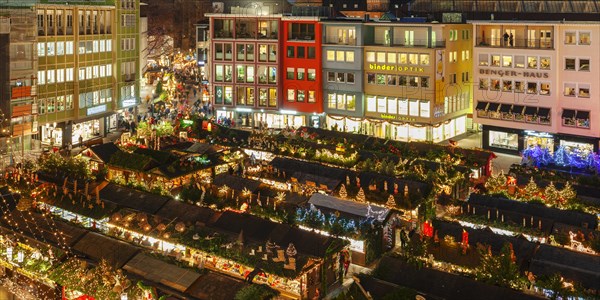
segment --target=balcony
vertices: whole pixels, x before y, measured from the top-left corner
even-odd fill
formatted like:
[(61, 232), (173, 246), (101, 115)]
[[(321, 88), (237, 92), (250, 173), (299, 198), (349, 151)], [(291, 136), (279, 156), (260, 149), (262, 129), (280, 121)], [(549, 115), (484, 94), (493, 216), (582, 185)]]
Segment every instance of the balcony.
[(518, 38), (514, 39), (494, 38), (476, 38), (476, 46), (479, 47), (511, 48), (528, 49), (553, 49), (553, 39), (528, 39)]
[(371, 45), (384, 46), (395, 47), (418, 48), (442, 48), (446, 47), (446, 41), (444, 40), (430, 41), (426, 39), (421, 39), (417, 40), (408, 40), (400, 42), (393, 42), (395, 43), (387, 42), (379, 43), (376, 42)]

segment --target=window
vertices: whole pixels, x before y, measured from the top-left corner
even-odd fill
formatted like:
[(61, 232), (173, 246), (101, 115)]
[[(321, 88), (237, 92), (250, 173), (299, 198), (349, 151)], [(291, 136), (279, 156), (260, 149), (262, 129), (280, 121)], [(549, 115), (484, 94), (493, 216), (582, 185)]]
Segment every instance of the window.
[(512, 56), (503, 56), (503, 61), (502, 66), (505, 67), (512, 67), (513, 60)]
[(64, 69), (59, 69), (57, 70), (56, 71), (56, 82), (59, 83), (60, 83), (64, 82), (65, 77), (64, 76)]
[(343, 51), (336, 51), (336, 61), (343, 62), (345, 60), (344, 57), (345, 52)]
[(316, 70), (314, 69), (308, 69), (308, 73), (307, 80), (310, 81), (315, 81), (316, 79)]
[(38, 81), (37, 80), (38, 85), (44, 85), (46, 83), (45, 78), (45, 76), (46, 72), (44, 71), (38, 71), (38, 73), (37, 77)]
[(233, 47), (232, 44), (224, 44), (224, 54), (225, 60), (230, 61), (233, 59), (232, 48)]
[(550, 95), (550, 83), (540, 83), (540, 92), (539, 90), (540, 95)]
[(576, 84), (574, 83), (565, 83), (564, 86), (564, 96), (568, 96), (575, 97), (576, 95)]
[(297, 102), (304, 102), (305, 100), (305, 93), (307, 93), (303, 90), (298, 90), (297, 93)]
[(354, 73), (347, 73), (346, 78), (346, 83), (350, 84), (354, 84), (355, 82)]
[(64, 55), (65, 51), (65, 43), (63, 42), (56, 42), (56, 55)]
[(65, 45), (66, 45), (65, 50), (66, 50), (65, 53), (67, 55), (72, 55), (73, 53), (74, 46), (74, 42), (72, 41), (67, 41)]
[(315, 25), (313, 24), (299, 23), (292, 23), (289, 29), (288, 35), (288, 39), (293, 40), (314, 40), (315, 36)]
[(295, 56), (295, 47), (293, 46), (287, 46), (287, 53), (286, 57), (290, 58), (294, 58)]
[(491, 57), (492, 59), (491, 66), (495, 66), (499, 67), (500, 65), (500, 55), (492, 55)]
[(395, 98), (388, 97), (387, 100), (387, 113), (393, 114), (397, 114), (397, 99)]
[(386, 53), (384, 52), (377, 52), (376, 55), (377, 59), (377, 63), (386, 63)]
[(305, 69), (303, 68), (298, 68), (297, 73), (297, 79), (300, 80), (304, 80), (305, 76)]
[(66, 98), (66, 110), (72, 110), (74, 108), (73, 101), (73, 95), (67, 95)]
[(38, 113), (42, 115), (46, 113), (46, 103), (45, 99), (41, 99), (39, 100), (38, 101)]
[(328, 94), (328, 98), (327, 107), (331, 109), (335, 109), (336, 107), (336, 94)]
[(55, 98), (52, 97), (47, 99), (47, 112), (49, 113), (53, 113), (55, 110)]
[(513, 88), (512, 84), (512, 80), (503, 80), (502, 85), (502, 90), (505, 92), (511, 92)]
[(377, 112), (382, 113), (386, 113), (387, 111), (386, 98), (384, 97), (378, 97), (377, 100)]
[(387, 75), (387, 85), (395, 86), (397, 83), (397, 77), (394, 75)]
[(485, 78), (480, 78), (479, 81), (479, 89), (482, 90), (488, 90), (489, 88), (489, 79)]
[(524, 68), (525, 66), (525, 57), (521, 55), (519, 55), (514, 57), (515, 60), (514, 65), (515, 68)]
[(366, 58), (367, 62), (375, 62), (375, 52), (369, 51), (366, 54)]
[[(429, 77), (421, 77), (421, 87), (428, 88), (430, 87), (429, 81)], [(467, 77), (467, 82), (468, 80), (468, 79)], [(468, 77), (468, 75), (466, 76)]]
[(409, 115), (412, 116), (419, 116), (419, 108), (418, 101), (416, 100), (410, 100), (409, 103)]
[(429, 118), (430, 116), (430, 102), (428, 101), (420, 101), (419, 105), (420, 107), (420, 117)]
[(576, 60), (575, 58), (565, 58), (565, 70), (575, 70)]
[(578, 97), (585, 98), (589, 98), (590, 96), (590, 85), (588, 84), (579, 84)]
[(315, 91), (308, 91), (308, 102), (311, 103), (315, 103), (316, 101)]
[(269, 46), (268, 44), (269, 54), (268, 61), (271, 62), (276, 62), (277, 60), (277, 45), (270, 44)]
[(295, 69), (293, 68), (287, 68), (286, 76), (286, 80), (287, 79), (293, 80), (294, 78)]
[(457, 52), (455, 51), (450, 51), (448, 52), (449, 56), (449, 62), (457, 62)]
[(354, 62), (354, 52), (352, 51), (346, 51), (346, 60), (344, 61), (349, 62)]
[(305, 47), (301, 46), (297, 47), (297, 58), (305, 58)]
[(527, 94), (537, 94), (538, 92), (538, 86), (537, 82), (527, 82)]
[[(408, 57), (409, 64), (413, 65), (417, 65), (418, 63), (418, 54), (410, 53)], [(456, 56), (456, 53), (455, 54)], [(456, 57), (455, 58), (456, 60)]]
[(408, 99), (399, 99), (398, 108), (398, 114), (403, 115), (408, 115)]
[(48, 56), (54, 56), (55, 54), (55, 43), (53, 42), (47, 42), (46, 45), (47, 49), (46, 54)]
[(397, 54), (395, 53), (387, 53), (387, 62), (392, 64), (396, 64), (397, 62)]
[(311, 46), (307, 47), (308, 51), (307, 50), (308, 54), (307, 57), (308, 59), (312, 59), (316, 58), (316, 52), (315, 47), (309, 47)]
[(73, 69), (74, 68), (68, 68), (64, 71), (66, 71), (66, 81), (68, 82), (72, 82), (74, 80)]
[(224, 89), (224, 104), (227, 105), (231, 105), (233, 102), (233, 88), (230, 86), (225, 86)]
[(591, 43), (591, 37), (590, 39), (591, 33), (586, 31), (587, 32), (579, 32), (579, 45), (590, 45)]
[(343, 83), (345, 82), (345, 73), (341, 72), (337, 72), (336, 75), (336, 82)]
[(540, 57), (540, 69), (545, 69), (547, 70), (551, 68), (550, 57)]
[(576, 32), (574, 31), (566, 31), (565, 34), (565, 39), (564, 43), (568, 45), (574, 45), (577, 43), (576, 36)]
[(326, 57), (327, 61), (335, 61), (335, 51), (333, 50), (327, 50), (326, 53)]
[(518, 93), (524, 93), (525, 89), (525, 85), (524, 82), (520, 81), (515, 81), (514, 84), (514, 91)]
[(590, 59), (579, 59), (579, 71), (590, 71)]
[(214, 49), (215, 55), (215, 60), (223, 60), (224, 56), (223, 48), (223, 44), (219, 43), (215, 43), (215, 51)]
[(275, 88), (269, 88), (269, 106), (272, 107), (276, 107), (277, 105), (277, 89)]
[(487, 54), (479, 54), (479, 66), (488, 66), (489, 64), (489, 55)]
[(528, 61), (528, 68), (531, 69), (536, 69), (538, 68), (537, 57), (533, 56), (529, 56), (527, 57)]
[(420, 65), (428, 66), (430, 63), (430, 58), (429, 54), (420, 54)]
[(492, 79), (491, 82), (490, 90), (495, 91), (499, 91), (500, 89), (500, 80), (496, 79)]
[(260, 44), (259, 47), (259, 61), (262, 62), (266, 62), (267, 60), (268, 53), (268, 49), (267, 45), (263, 44)]

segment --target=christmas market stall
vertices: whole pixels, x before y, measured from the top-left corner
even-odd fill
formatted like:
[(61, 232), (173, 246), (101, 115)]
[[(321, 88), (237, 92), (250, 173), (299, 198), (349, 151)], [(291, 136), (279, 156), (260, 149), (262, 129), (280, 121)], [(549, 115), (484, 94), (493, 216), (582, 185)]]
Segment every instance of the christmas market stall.
[(72, 249), (96, 261), (105, 260), (112, 266), (120, 268), (126, 264), (134, 255), (140, 251), (139, 248), (124, 242), (116, 240), (98, 233), (92, 232), (88, 232), (74, 244)]
[(142, 212), (154, 214), (172, 198), (138, 190), (113, 183), (109, 183), (103, 188), (99, 192), (100, 199), (108, 203), (112, 203), (121, 207), (127, 207), (135, 209)]
[(335, 189), (346, 177), (350, 172), (349, 170), (325, 165), (320, 163), (282, 157), (276, 157), (269, 163), (269, 173), (276, 180), (288, 183), (292, 191), (299, 192), (304, 191), (309, 194), (313, 194), (308, 191), (319, 191), (330, 192)]
[(111, 158), (115, 153), (123, 151), (115, 144), (113, 143), (105, 143), (103, 144), (95, 145), (81, 152), (78, 156), (88, 161), (88, 166), (91, 172), (97, 172), (102, 169), (111, 161)]
[(147, 280), (164, 285), (178, 292), (183, 293), (190, 288), (193, 283), (198, 280), (201, 276), (200, 274), (191, 270), (176, 266), (142, 253), (138, 253), (123, 266), (123, 269), (132, 274), (144, 277)]
[(564, 248), (557, 247), (546, 245), (540, 245), (531, 260), (529, 269), (536, 277), (547, 276), (552, 276), (559, 273), (564, 279), (564, 284), (569, 285), (575, 282), (581, 285), (585, 289), (590, 290), (593, 294), (597, 294), (600, 290), (600, 256), (572, 251)]
[[(380, 252), (382, 245), (386, 243), (385, 238), (393, 239), (393, 236), (386, 236), (380, 231), (375, 237), (364, 234), (362, 229), (363, 225), (369, 225), (374, 222), (383, 227), (379, 230), (390, 227), (389, 231), (400, 230), (400, 227), (396, 229), (396, 213), (385, 207), (374, 205), (370, 203), (345, 200), (336, 197), (318, 193), (314, 193), (310, 198), (308, 202), (312, 211), (302, 213), (300, 218), (305, 221), (308, 218), (312, 218), (311, 214), (316, 210), (316, 217), (321, 219), (324, 224), (328, 218), (329, 223), (339, 222), (340, 226), (348, 228), (347, 233), (339, 235), (350, 242), (350, 258), (352, 263), (363, 266), (367, 266), (367, 252)], [(318, 228), (314, 228), (319, 232), (327, 235), (331, 234), (326, 231), (322, 231)], [(379, 240), (369, 240), (374, 238)], [(308, 230), (314, 229), (307, 227)]]

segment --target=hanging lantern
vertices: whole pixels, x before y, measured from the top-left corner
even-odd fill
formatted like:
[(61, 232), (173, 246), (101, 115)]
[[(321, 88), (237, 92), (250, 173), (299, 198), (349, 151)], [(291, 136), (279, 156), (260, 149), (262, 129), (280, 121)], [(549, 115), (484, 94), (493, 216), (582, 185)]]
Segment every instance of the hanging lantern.
[(184, 232), (185, 230), (185, 224), (181, 222), (180, 222), (176, 224), (175, 229), (179, 232)]

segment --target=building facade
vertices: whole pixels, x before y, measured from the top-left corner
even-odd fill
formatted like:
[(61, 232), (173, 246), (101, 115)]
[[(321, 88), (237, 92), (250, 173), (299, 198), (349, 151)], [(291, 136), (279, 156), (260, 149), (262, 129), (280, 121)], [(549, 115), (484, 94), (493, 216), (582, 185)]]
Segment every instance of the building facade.
[(474, 72), (474, 121), (483, 125), (483, 147), (491, 150), (515, 154), (525, 149), (537, 146), (548, 149), (551, 153), (561, 146), (585, 155), (591, 151), (597, 152), (600, 135), (599, 110), (600, 69), (594, 67), (594, 63), (600, 61), (599, 47), (600, 23), (596, 22), (525, 22), (479, 21), (473, 22), (476, 38), (474, 42), (474, 56), (476, 60)]
[(467, 115), (470, 110), (471, 96), (470, 87), (472, 67), (471, 51), (471, 26), (467, 24), (413, 23), (403, 23), (370, 22), (365, 24), (363, 35), (364, 43), (364, 99), (365, 118), (362, 124), (361, 132), (378, 137), (406, 141), (428, 141), (439, 142), (467, 132)]
[(37, 106), (39, 129), (39, 138), (44, 145), (61, 146), (69, 143), (74, 144), (101, 137), (117, 129), (120, 112), (126, 114), (128, 109), (139, 105), (139, 2), (135, 0), (108, 1), (87, 3), (72, 2), (68, 4), (56, 4), (51, 1), (42, 1), (36, 6), (37, 16), (37, 48), (38, 64), (37, 77), (38, 93)]

